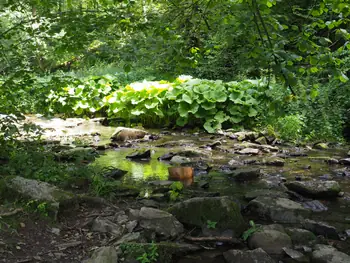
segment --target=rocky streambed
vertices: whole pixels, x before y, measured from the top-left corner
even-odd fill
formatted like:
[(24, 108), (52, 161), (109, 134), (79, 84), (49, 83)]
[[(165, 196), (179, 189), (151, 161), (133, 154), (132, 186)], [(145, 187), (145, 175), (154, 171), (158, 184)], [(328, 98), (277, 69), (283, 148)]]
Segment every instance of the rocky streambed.
[[(92, 166), (108, 168), (108, 181), (117, 181), (112, 198), (106, 199), (93, 196), (78, 189), (74, 191), (18, 176), (5, 178), (1, 190), (29, 200), (37, 200), (46, 205), (46, 210), (53, 221), (34, 219), (18, 208), (14, 211), (6, 202), (1, 205), (2, 217), (12, 217), (17, 226), (13, 233), (6, 231), (0, 232), (0, 262), (200, 262), (315, 262), (350, 262), (350, 162), (347, 146), (319, 144), (299, 147), (282, 145), (274, 137), (254, 132), (234, 132), (229, 130), (216, 135), (199, 132), (165, 130), (133, 130), (104, 126), (101, 120), (59, 119), (47, 120), (29, 116), (27, 121), (33, 121), (44, 128), (46, 143), (56, 142), (57, 148), (56, 160), (68, 162), (81, 158)], [(183, 189), (173, 181), (182, 181)]]

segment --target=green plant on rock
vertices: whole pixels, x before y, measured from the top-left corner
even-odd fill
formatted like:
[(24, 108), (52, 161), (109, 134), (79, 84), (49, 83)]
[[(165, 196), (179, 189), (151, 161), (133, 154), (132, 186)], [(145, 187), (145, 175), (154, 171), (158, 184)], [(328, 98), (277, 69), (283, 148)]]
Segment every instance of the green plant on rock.
[(179, 198), (180, 194), (183, 189), (184, 186), (183, 185), (181, 182), (173, 182), (170, 186), (169, 197), (171, 201), (175, 201)]
[(158, 253), (158, 248), (157, 246), (153, 241), (150, 247), (149, 247), (147, 252), (144, 253), (135, 260), (139, 261), (141, 263), (149, 263), (156, 262), (158, 258), (159, 254)]
[(244, 241), (245, 241), (256, 232), (260, 231), (261, 230), (261, 226), (256, 226), (256, 225), (253, 220), (250, 220), (249, 222), (250, 228), (243, 233), (242, 237)]
[(215, 229), (216, 228), (217, 222), (209, 220), (207, 220), (207, 228), (210, 229)]
[(40, 202), (36, 200), (31, 200), (27, 202), (25, 206), (26, 206), (26, 208), (35, 212), (42, 216), (47, 217), (49, 216), (49, 206), (47, 202)]

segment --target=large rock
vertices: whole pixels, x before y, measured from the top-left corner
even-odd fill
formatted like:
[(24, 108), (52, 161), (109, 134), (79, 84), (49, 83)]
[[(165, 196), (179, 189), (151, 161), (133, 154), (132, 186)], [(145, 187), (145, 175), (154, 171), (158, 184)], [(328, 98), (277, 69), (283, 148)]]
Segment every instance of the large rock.
[(280, 256), (284, 253), (283, 249), (284, 247), (291, 248), (292, 246), (292, 242), (290, 237), (285, 233), (279, 231), (273, 230), (265, 230), (261, 231), (258, 231), (253, 234), (249, 239), (248, 241), (248, 245), (250, 249), (262, 248), (264, 251), (270, 255), (275, 256)]
[(350, 261), (350, 256), (344, 253), (337, 250), (333, 247), (332, 246), (324, 245), (319, 244), (315, 246), (315, 250), (313, 252), (311, 256), (311, 263), (349, 263)]
[(258, 149), (250, 148), (245, 148), (239, 151), (237, 151), (238, 154), (247, 155), (257, 155), (259, 154), (259, 150)]
[(240, 208), (238, 204), (227, 197), (196, 197), (177, 204), (176, 204), (168, 210), (177, 217), (179, 221), (185, 224), (201, 227), (206, 225), (208, 220), (215, 222), (217, 222), (216, 227), (220, 229), (226, 229), (230, 228), (234, 233), (234, 237), (240, 237), (245, 229), (245, 223), (240, 211)]
[(180, 235), (184, 230), (183, 225), (171, 214), (165, 211), (160, 210), (148, 207), (142, 207), (139, 213), (140, 226), (145, 229), (152, 230), (160, 236), (167, 238), (174, 238)]
[(303, 195), (314, 197), (337, 197), (339, 193), (341, 190), (339, 185), (338, 182), (334, 181), (295, 181), (291, 182), (285, 183), (285, 186), (289, 189)]
[(133, 140), (145, 138), (143, 137), (148, 134), (147, 132), (139, 129), (128, 128), (124, 127), (118, 127), (110, 138), (115, 141), (120, 141)]
[(313, 245), (316, 241), (316, 236), (310, 231), (304, 229), (294, 228), (286, 228), (285, 230), (286, 232), (290, 237), (292, 241), (293, 245), (298, 246), (308, 246)]
[(56, 218), (60, 205), (60, 204), (67, 203), (71, 202), (75, 196), (71, 193), (60, 189), (48, 183), (35, 180), (31, 179), (28, 179), (18, 176), (14, 177), (9, 177), (3, 180), (0, 187), (0, 196), (7, 197), (20, 197), (25, 198), (31, 200), (35, 200), (39, 202), (45, 202), (48, 204), (47, 209), (54, 214), (50, 215)]
[(84, 263), (114, 263), (118, 262), (118, 257), (116, 249), (112, 246), (108, 246), (110, 247), (101, 247), (97, 249), (94, 251), (92, 256), (89, 260), (85, 260)]
[(263, 196), (260, 196), (253, 200), (248, 203), (247, 210), (250, 214), (255, 215), (264, 220), (273, 221), (277, 223), (299, 223), (303, 221), (307, 217), (310, 215), (311, 211), (305, 208), (300, 204), (291, 200), (284, 198), (275, 198)]
[(233, 249), (223, 253), (225, 259), (227, 263), (275, 263), (275, 262), (263, 249), (259, 248), (256, 249), (248, 251), (236, 250)]

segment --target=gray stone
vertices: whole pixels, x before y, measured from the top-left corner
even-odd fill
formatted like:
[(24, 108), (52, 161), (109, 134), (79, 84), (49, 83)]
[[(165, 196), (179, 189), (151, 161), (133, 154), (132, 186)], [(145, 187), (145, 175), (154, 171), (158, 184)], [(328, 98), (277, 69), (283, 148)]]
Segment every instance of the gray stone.
[(159, 235), (166, 238), (174, 238), (180, 235), (184, 230), (183, 225), (171, 214), (167, 212), (160, 210), (152, 208), (146, 207), (142, 207), (139, 214), (139, 218), (140, 226), (146, 229), (151, 230), (155, 232)]
[(108, 233), (113, 235), (119, 237), (123, 234), (124, 229), (125, 228), (120, 225), (118, 225), (114, 223), (107, 219), (103, 218), (96, 218), (93, 222), (91, 230), (97, 232), (104, 233)]
[(289, 236), (285, 233), (274, 230), (264, 230), (262, 231), (258, 231), (253, 234), (248, 240), (248, 245), (250, 249), (262, 248), (265, 252), (269, 254), (269, 255), (278, 256), (282, 255), (284, 253), (283, 249), (284, 247), (291, 248), (292, 246), (292, 242)]
[(294, 262), (307, 263), (309, 262), (309, 260), (305, 255), (298, 251), (294, 250), (290, 248), (283, 248), (283, 250), (287, 256), (288, 255), (292, 260), (293, 258)]
[(88, 260), (84, 261), (84, 263), (114, 263), (118, 262), (118, 257), (117, 252), (115, 248), (111, 246), (107, 247), (101, 247), (95, 250), (93, 253), (92, 257)]
[(310, 231), (304, 229), (294, 228), (286, 228), (285, 230), (286, 232), (290, 237), (293, 243), (293, 245), (298, 246), (308, 246), (313, 245), (316, 241), (316, 236)]
[(275, 262), (263, 249), (259, 248), (256, 249), (248, 251), (236, 250), (233, 249), (223, 253), (225, 259), (227, 263), (273, 263)]
[(137, 220), (133, 220), (128, 222), (127, 222), (125, 226), (129, 233), (133, 232), (133, 231), (136, 227), (138, 223)]
[(260, 169), (236, 169), (238, 170), (234, 170), (230, 176), (231, 176), (237, 181), (243, 182), (244, 181), (248, 181), (255, 180), (259, 178), (261, 174), (260, 171)]
[(350, 261), (350, 256), (346, 254), (335, 249), (334, 247), (326, 245), (316, 245), (314, 250), (311, 256), (311, 263), (349, 263)]
[(322, 235), (329, 238), (335, 239), (339, 239), (339, 236), (337, 231), (335, 227), (333, 226), (331, 226), (324, 222), (318, 222), (311, 220), (307, 219), (304, 223), (304, 228), (312, 232), (317, 235)]
[(217, 223), (216, 227), (219, 229), (231, 229), (233, 232), (235, 237), (240, 237), (246, 227), (244, 220), (241, 214), (239, 205), (228, 197), (196, 197), (174, 205), (173, 207), (169, 208), (169, 211), (176, 216), (176, 217), (180, 222), (191, 225), (201, 227), (207, 224), (207, 219)]
[(339, 193), (341, 190), (339, 185), (338, 182), (334, 181), (296, 181), (292, 182), (284, 183), (287, 188), (300, 194), (309, 196), (314, 197), (337, 197)]
[(283, 159), (276, 157), (268, 157), (270, 158), (266, 158), (259, 162), (258, 164), (264, 165), (275, 166), (284, 166), (285, 162)]
[(191, 161), (191, 159), (187, 157), (176, 155), (172, 157), (170, 161), (173, 164), (182, 164), (187, 163)]
[(311, 212), (311, 210), (306, 209), (300, 204), (291, 200), (284, 198), (275, 198), (260, 196), (253, 200), (248, 203), (247, 209), (250, 213), (260, 217), (261, 219), (266, 220), (271, 220), (277, 223), (298, 223), (302, 222), (305, 218), (309, 216)]
[(243, 149), (239, 151), (237, 151), (238, 154), (247, 155), (257, 155), (259, 154), (259, 150), (258, 149), (250, 148), (246, 148), (244, 149)]
[(35, 180), (31, 179), (28, 179), (18, 176), (14, 177), (9, 177), (3, 180), (3, 188), (1, 189), (0, 196), (12, 195), (10, 196), (25, 198), (31, 200), (35, 200), (39, 202), (46, 202), (49, 215), (55, 219), (57, 215), (61, 205), (69, 204), (75, 199), (75, 195), (69, 192), (60, 189), (48, 183)]
[(245, 142), (240, 145), (241, 147), (250, 148), (258, 149), (264, 152), (278, 152), (279, 150), (279, 148), (275, 146), (267, 145), (262, 145), (254, 143), (246, 142)]
[(139, 129), (128, 128), (124, 127), (118, 127), (110, 138), (115, 141), (120, 141), (133, 140), (140, 139), (144, 138), (146, 134), (148, 134), (147, 132)]

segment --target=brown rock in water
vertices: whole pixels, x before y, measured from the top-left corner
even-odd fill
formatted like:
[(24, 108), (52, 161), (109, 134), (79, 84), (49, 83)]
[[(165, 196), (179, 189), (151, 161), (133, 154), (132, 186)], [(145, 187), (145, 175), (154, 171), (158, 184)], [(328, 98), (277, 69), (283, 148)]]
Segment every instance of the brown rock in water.
[(194, 171), (192, 167), (169, 167), (168, 169), (169, 175), (169, 179), (183, 182), (185, 186), (191, 185), (193, 182)]
[(115, 141), (120, 141), (133, 140), (140, 139), (144, 138), (146, 134), (148, 134), (147, 132), (139, 129), (128, 128), (124, 127), (118, 127), (111, 137), (112, 140)]

